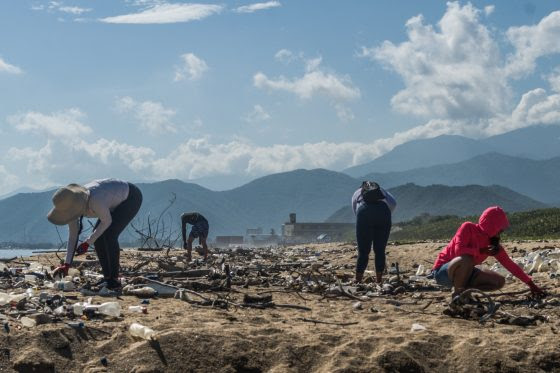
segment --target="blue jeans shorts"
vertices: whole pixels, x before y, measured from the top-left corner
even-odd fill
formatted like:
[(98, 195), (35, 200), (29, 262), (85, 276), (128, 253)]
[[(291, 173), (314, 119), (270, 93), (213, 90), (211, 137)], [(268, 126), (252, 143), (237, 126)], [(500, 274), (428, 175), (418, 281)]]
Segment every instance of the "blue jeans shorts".
[(193, 238), (199, 238), (201, 237), (206, 238), (208, 237), (209, 229), (209, 225), (207, 221), (205, 220), (200, 220), (200, 221), (196, 223), (193, 225), (190, 233), (189, 236)]
[[(449, 288), (453, 288), (453, 283), (449, 277), (448, 272), (449, 262), (448, 262), (438, 268), (433, 270), (432, 272), (436, 281), (436, 283), (442, 286)], [(467, 285), (471, 284), (477, 273), (481, 271), (478, 267), (474, 267), (468, 280)]]

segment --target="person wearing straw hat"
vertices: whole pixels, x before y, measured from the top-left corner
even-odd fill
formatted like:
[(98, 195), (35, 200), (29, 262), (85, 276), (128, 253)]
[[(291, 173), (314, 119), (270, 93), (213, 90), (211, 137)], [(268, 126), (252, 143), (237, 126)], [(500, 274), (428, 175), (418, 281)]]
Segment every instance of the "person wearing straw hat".
[[(93, 181), (83, 186), (76, 184), (70, 184), (57, 190), (52, 197), (53, 207), (47, 215), (48, 220), (55, 225), (69, 225), (69, 231), (65, 263), (57, 268), (54, 273), (66, 275), (72, 263), (74, 255), (84, 254), (88, 249), (93, 244), (101, 265), (104, 278), (99, 285), (103, 285), (110, 289), (117, 289), (121, 286), (118, 280), (120, 255), (120, 248), (118, 240), (119, 235), (136, 215), (142, 203), (142, 193), (134, 184), (116, 179), (104, 179)], [(82, 221), (83, 217), (98, 219), (90, 236), (78, 245), (79, 238), (82, 228)]]

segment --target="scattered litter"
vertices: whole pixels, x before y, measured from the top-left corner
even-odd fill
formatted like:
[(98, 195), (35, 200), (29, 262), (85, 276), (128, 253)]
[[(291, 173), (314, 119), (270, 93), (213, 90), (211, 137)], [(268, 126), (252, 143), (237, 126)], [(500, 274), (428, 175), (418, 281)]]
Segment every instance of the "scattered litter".
[(413, 323), (410, 331), (413, 332), (423, 331), (427, 329), (426, 327), (421, 324), (417, 323)]
[(142, 325), (138, 323), (132, 323), (129, 328), (129, 331), (132, 336), (141, 338), (147, 340), (151, 340), (155, 339), (155, 331), (152, 329), (146, 326)]

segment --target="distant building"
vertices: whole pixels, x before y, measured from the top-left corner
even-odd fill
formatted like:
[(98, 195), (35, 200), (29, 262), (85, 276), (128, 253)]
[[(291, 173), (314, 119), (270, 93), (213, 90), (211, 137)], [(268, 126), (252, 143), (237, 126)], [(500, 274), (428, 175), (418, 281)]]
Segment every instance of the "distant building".
[(242, 236), (216, 236), (215, 240), (215, 244), (218, 245), (228, 245), (232, 244), (235, 245), (239, 245), (244, 243), (244, 237)]
[(257, 227), (259, 228), (248, 228), (246, 231), (246, 236), (256, 235), (260, 235), (263, 234), (263, 228), (261, 227)]
[(284, 241), (289, 243), (296, 242), (337, 241), (343, 239), (344, 236), (355, 230), (355, 223), (326, 223), (306, 222), (298, 223), (296, 220), (296, 213), (290, 213), (290, 221), (283, 224), (282, 227), (282, 238)]

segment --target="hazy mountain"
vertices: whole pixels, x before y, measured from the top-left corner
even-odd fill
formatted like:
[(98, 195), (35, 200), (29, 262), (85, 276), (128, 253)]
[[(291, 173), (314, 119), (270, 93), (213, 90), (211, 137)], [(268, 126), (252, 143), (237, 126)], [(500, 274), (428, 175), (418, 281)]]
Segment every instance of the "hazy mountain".
[[(360, 181), (341, 173), (319, 169), (315, 170), (299, 170), (266, 176), (229, 191), (215, 192), (195, 184), (174, 180), (170, 180), (154, 183), (137, 183), (143, 194), (143, 204), (138, 216), (133, 223), (138, 228), (146, 227), (148, 217), (155, 221), (162, 214), (162, 228), (179, 233), (179, 215), (188, 211), (198, 211), (207, 217), (210, 223), (210, 235), (243, 235), (247, 228), (261, 227), (266, 231), (273, 227), (278, 233), (282, 224), (288, 220), (289, 213), (296, 212), (298, 222), (311, 221), (323, 221), (341, 206), (350, 206), (351, 195), (360, 186)], [(433, 187), (425, 188), (412, 185), (405, 185), (391, 190), (400, 201), (395, 219), (407, 219), (423, 213), (451, 213), (463, 215), (480, 210), (491, 204), (500, 204), (510, 211), (544, 206), (501, 187), (486, 188), (473, 186), (468, 188), (468, 193), (460, 188)], [(54, 190), (49, 192), (20, 194), (0, 201), (0, 241), (35, 242), (59, 242), (56, 228), (46, 220), (46, 215), (52, 206), (51, 199)], [(130, 228), (121, 238), (125, 241), (131, 241), (136, 236)], [(67, 227), (59, 227), (62, 240), (66, 240)], [(171, 200), (175, 200), (167, 210)]]
[(560, 157), (544, 160), (534, 160), (514, 157), (496, 153), (488, 153), (471, 159), (453, 164), (440, 165), (400, 172), (380, 173), (374, 173), (366, 175), (362, 178), (375, 180), (387, 188), (410, 183), (424, 186), (434, 184), (440, 184), (453, 186), (470, 185), (501, 185), (506, 186), (510, 189), (539, 201), (549, 204), (558, 204), (560, 200)]
[(466, 160), (485, 153), (495, 152), (507, 155), (538, 160), (547, 159), (560, 156), (560, 125), (551, 125), (547, 126), (533, 126), (479, 140), (471, 139), (466, 137), (445, 135), (429, 139), (415, 140), (396, 146), (393, 150), (374, 160), (342, 171), (353, 177), (361, 177), (369, 173), (396, 172), (437, 165), (455, 163)]
[[(424, 187), (413, 184), (408, 184), (389, 189), (397, 201), (397, 207), (393, 215), (393, 222), (406, 221), (425, 213), (435, 216), (440, 215), (450, 215), (463, 216), (480, 214), (487, 206), (499, 205), (508, 212), (522, 211), (545, 208), (545, 204), (532, 199), (501, 186), (486, 186), (473, 185), (458, 187), (452, 187), (441, 185), (433, 185)], [(344, 205), (327, 218), (326, 222), (338, 222), (342, 223), (355, 222), (355, 217), (350, 205)]]

